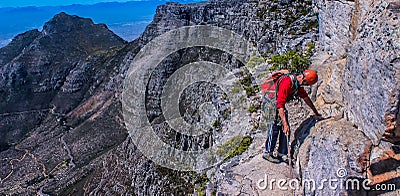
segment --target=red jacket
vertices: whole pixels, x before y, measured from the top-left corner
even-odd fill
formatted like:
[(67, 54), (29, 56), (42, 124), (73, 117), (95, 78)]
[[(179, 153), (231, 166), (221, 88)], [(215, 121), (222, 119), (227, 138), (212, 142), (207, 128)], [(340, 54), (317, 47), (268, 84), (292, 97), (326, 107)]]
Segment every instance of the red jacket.
[[(277, 103), (276, 105), (278, 109), (280, 108), (284, 108), (288, 98), (293, 92), (295, 89), (294, 84), (292, 84), (292, 81), (290, 77), (286, 77), (286, 76), (282, 78), (280, 83), (277, 95)], [(304, 98), (308, 96), (306, 92), (303, 87), (298, 87), (298, 95), (300, 98)]]

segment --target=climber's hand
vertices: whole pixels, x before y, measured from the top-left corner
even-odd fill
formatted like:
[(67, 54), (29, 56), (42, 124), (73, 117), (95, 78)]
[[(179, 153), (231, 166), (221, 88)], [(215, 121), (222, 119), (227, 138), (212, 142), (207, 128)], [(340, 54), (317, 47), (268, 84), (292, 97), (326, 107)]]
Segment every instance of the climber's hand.
[(288, 124), (284, 124), (283, 128), (283, 132), (287, 137), (290, 133), (290, 128)]
[(321, 114), (317, 113), (315, 116), (316, 121), (323, 120), (324, 119)]

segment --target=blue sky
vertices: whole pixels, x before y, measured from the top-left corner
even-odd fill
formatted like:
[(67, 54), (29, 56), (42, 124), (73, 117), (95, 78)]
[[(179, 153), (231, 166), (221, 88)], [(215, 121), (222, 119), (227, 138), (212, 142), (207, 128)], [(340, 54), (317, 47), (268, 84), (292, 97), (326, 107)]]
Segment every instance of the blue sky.
[[(0, 8), (3, 7), (16, 7), (37, 6), (55, 6), (62, 5), (81, 4), (93, 4), (103, 2), (119, 2), (136, 1), (134, 0), (0, 0)], [(135, 0), (138, 1), (146, 1), (144, 0)], [(153, 1), (158, 1), (156, 0), (150, 0)]]
[[(157, 5), (163, 4), (167, 1), (186, 3), (198, 2), (202, 0), (139, 0), (134, 0), (129, 3), (121, 3), (128, 0), (40, 0), (0, 0), (0, 48), (9, 43), (15, 35), (34, 29), (41, 29), (44, 23), (50, 20), (54, 15), (63, 11), (71, 15), (76, 15), (87, 18), (91, 18), (96, 23), (104, 23), (115, 33), (127, 41), (131, 41), (137, 38), (143, 32), (145, 28), (151, 21), (155, 12)], [(120, 3), (96, 4), (101, 2), (122, 2)], [(70, 4), (83, 4), (78, 6)], [(4, 8), (6, 7), (15, 7), (13, 8)], [(28, 6), (36, 6), (34, 7), (26, 7)]]

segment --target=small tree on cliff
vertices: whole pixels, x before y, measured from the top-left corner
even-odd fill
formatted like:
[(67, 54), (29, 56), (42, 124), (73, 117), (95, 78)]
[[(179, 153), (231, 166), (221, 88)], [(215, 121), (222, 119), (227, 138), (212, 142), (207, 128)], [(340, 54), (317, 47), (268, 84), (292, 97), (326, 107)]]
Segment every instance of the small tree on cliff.
[(269, 62), (269, 63), (273, 65), (268, 69), (273, 70), (289, 69), (291, 72), (296, 72), (298, 73), (303, 71), (307, 69), (311, 63), (310, 57), (311, 57), (313, 49), (314, 49), (314, 43), (309, 43), (307, 51), (301, 54), (294, 50), (290, 50), (285, 53), (286, 54), (272, 56), (272, 57)]

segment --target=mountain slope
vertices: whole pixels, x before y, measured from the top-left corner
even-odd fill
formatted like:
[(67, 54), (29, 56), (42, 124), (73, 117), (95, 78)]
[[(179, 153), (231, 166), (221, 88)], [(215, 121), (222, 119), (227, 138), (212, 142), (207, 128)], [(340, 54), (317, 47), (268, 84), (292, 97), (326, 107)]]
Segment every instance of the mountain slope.
[[(125, 42), (106, 28), (105, 25), (94, 25), (90, 19), (85, 19), (60, 13), (51, 20), (45, 24), (42, 33), (35, 30), (19, 35), (10, 45), (1, 49), (3, 57), (1, 61), (0, 70), (2, 77), (0, 81), (1, 100), (0, 109), (4, 118), (2, 118), (1, 130), (4, 135), (3, 140), (9, 139), (12, 141), (2, 141), (9, 144), (20, 140), (26, 132), (33, 128), (42, 120), (43, 116), (41, 112), (47, 113), (50, 109), (54, 109), (59, 113), (65, 113), (69, 111), (80, 103), (87, 93), (91, 84), (95, 82), (94, 71), (94, 67), (87, 64), (86, 59), (111, 49), (121, 47)], [(21, 118), (41, 116), (36, 118), (35, 122), (22, 123), (18, 123), (17, 115)], [(18, 134), (11, 133), (12, 129), (18, 130)]]
[[(348, 175), (341, 180), (370, 178), (375, 183), (398, 183), (398, 146), (397, 139), (398, 111), (397, 50), (398, 32), (394, 30), (398, 25), (398, 4), (394, 2), (346, 1), (317, 1), (319, 16), (319, 28), (313, 1), (236, 1), (213, 1), (189, 5), (171, 3), (158, 7), (152, 23), (146, 29), (140, 38), (130, 43), (125, 43), (101, 25), (94, 25), (87, 19), (60, 14), (48, 23), (42, 32), (30, 32), (18, 38), (28, 43), (16, 42), (4, 53), (0, 70), (6, 74), (0, 84), (4, 92), (10, 92), (0, 98), (8, 104), (0, 105), (6, 112), (1, 119), (1, 130), (8, 130), (0, 154), (0, 192), (5, 195), (36, 194), (49, 193), (57, 195), (184, 195), (196, 192), (200, 194), (269, 194), (269, 190), (259, 190), (257, 184), (264, 173), (271, 178), (291, 178), (288, 166), (267, 164), (260, 158), (266, 135), (265, 127), (260, 123), (260, 111), (248, 112), (250, 119), (244, 131), (251, 141), (247, 151), (240, 155), (234, 156), (202, 173), (177, 171), (161, 167), (145, 157), (128, 136), (123, 119), (121, 101), (122, 85), (128, 70), (140, 49), (156, 37), (170, 30), (185, 26), (207, 24), (231, 30), (254, 43), (261, 54), (266, 57), (293, 49), (306, 50), (310, 42), (317, 42), (317, 52), (313, 57), (313, 68), (318, 70), (321, 80), (310, 92), (318, 108), (327, 119), (317, 123), (303, 103), (288, 105), (292, 131), (292, 152), (296, 161), (295, 176), (302, 180), (312, 179), (320, 183), (327, 179), (337, 179), (339, 169), (346, 169)], [(254, 74), (251, 83), (260, 80), (267, 64), (245, 70), (245, 66), (223, 51), (205, 47), (191, 47), (174, 52), (164, 59), (149, 76), (144, 94), (146, 98), (146, 116), (159, 137), (177, 149), (194, 150), (207, 148), (214, 137), (236, 127), (227, 127), (227, 119), (220, 113), (220, 129), (214, 128), (208, 133), (194, 138), (180, 133), (167, 124), (163, 115), (160, 101), (164, 83), (183, 65), (198, 61), (209, 61), (235, 69), (243, 82), (246, 72)], [(199, 84), (190, 86), (182, 92), (181, 115), (186, 117), (188, 121), (195, 121), (201, 104), (210, 100), (217, 106), (223, 106), (218, 99), (212, 99), (221, 95), (218, 90), (214, 91), (210, 85)], [(312, 191), (303, 187), (296, 193), (303, 194), (341, 195), (386, 193), (395, 195), (396, 191), (390, 190), (379, 192), (361, 190), (331, 189), (327, 186)], [(381, 40), (388, 41), (374, 48), (376, 34), (389, 28), (392, 34), (382, 36)], [(367, 77), (384, 88), (369, 87), (360, 77)], [(260, 95), (245, 97), (255, 106), (260, 104)], [(370, 20), (375, 21), (378, 27), (368, 28)], [(374, 74), (367, 73), (357, 74), (363, 70), (372, 70)], [(17, 112), (26, 108), (31, 109), (23, 113)], [(85, 30), (73, 24), (85, 25)], [(371, 57), (364, 63), (361, 57)], [(390, 54), (388, 58), (383, 58), (381, 54)], [(392, 79), (382, 81), (378, 77)], [(368, 52), (357, 55), (361, 50)]]

